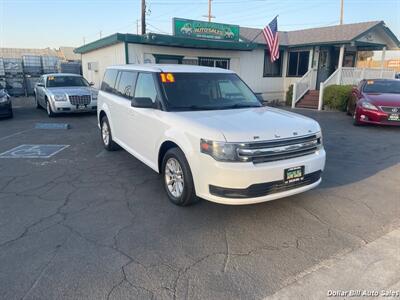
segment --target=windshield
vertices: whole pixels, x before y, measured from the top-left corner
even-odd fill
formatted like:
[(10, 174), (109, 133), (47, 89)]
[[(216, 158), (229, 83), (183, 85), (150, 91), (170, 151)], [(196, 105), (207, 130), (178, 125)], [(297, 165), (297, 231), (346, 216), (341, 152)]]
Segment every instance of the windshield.
[(389, 81), (381, 80), (373, 81), (375, 80), (368, 80), (365, 85), (363, 91), (366, 93), (396, 93), (396, 94), (400, 93), (400, 81), (398, 80), (393, 80)]
[(254, 94), (240, 78), (235, 74), (199, 73), (160, 73), (160, 80), (167, 99), (168, 107), (173, 110), (211, 110), (237, 108), (250, 107), (258, 107), (262, 105)]
[(47, 79), (47, 87), (78, 87), (82, 86), (86, 87), (90, 85), (88, 83), (83, 77), (75, 76), (48, 76)]

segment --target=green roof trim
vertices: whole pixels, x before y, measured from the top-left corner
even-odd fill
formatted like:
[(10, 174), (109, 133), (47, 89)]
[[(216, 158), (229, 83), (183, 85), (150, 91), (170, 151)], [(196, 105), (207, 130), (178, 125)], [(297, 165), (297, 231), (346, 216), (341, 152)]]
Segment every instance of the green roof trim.
[(168, 35), (150, 33), (145, 35), (125, 34), (117, 33), (82, 46), (75, 49), (74, 52), (82, 54), (118, 43), (122, 42), (127, 43), (146, 44), (172, 47), (193, 48), (205, 49), (228, 50), (250, 51), (257, 47), (256, 43), (242, 42), (237, 42), (213, 40), (199, 39), (195, 38), (179, 37)]

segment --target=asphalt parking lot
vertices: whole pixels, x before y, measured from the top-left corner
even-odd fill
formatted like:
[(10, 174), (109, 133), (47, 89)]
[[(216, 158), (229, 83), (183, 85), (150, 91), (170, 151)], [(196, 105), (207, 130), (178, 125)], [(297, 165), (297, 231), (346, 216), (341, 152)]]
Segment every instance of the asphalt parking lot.
[[(322, 261), (353, 251), (400, 227), (400, 128), (372, 127), (353, 127), (351, 118), (342, 113), (296, 110), (319, 121), (323, 129), (327, 161), (322, 183), (317, 189), (291, 197), (251, 206), (225, 206), (203, 201), (191, 207), (183, 208), (172, 205), (164, 194), (159, 176), (123, 150), (111, 153), (103, 150), (94, 114), (68, 115), (49, 120), (44, 110), (36, 110), (31, 99), (19, 98), (14, 103), (14, 119), (0, 120), (0, 153), (24, 144), (48, 144), (69, 145), (51, 158), (0, 158), (0, 299), (149, 299), (261, 299), (271, 295), (300, 278)], [(51, 122), (70, 123), (70, 130), (52, 130), (34, 129), (36, 122)]]

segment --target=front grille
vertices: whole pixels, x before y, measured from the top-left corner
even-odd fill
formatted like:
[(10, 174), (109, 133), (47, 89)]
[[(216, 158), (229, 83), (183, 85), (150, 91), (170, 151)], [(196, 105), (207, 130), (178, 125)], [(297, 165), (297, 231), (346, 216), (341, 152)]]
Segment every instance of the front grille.
[(240, 160), (245, 161), (253, 162), (254, 164), (266, 162), (282, 160), (303, 156), (315, 153), (321, 146), (321, 137), (314, 134), (311, 135), (295, 138), (276, 140), (277, 141), (259, 142), (245, 144), (237, 150)]
[(71, 104), (74, 105), (86, 105), (90, 104), (91, 100), (91, 96), (89, 95), (70, 95), (69, 98)]
[(400, 113), (400, 107), (392, 107), (384, 106), (380, 106), (380, 107), (382, 110), (383, 111), (387, 113), (394, 113), (392, 114)]
[(321, 177), (322, 171), (319, 170), (315, 172), (304, 175), (303, 180), (299, 181), (286, 183), (284, 180), (280, 180), (272, 182), (255, 184), (251, 185), (244, 189), (236, 189), (219, 187), (211, 185), (209, 186), (209, 190), (211, 194), (217, 196), (227, 198), (251, 198), (260, 197), (281, 192), (298, 188), (305, 186), (310, 185), (318, 181)]

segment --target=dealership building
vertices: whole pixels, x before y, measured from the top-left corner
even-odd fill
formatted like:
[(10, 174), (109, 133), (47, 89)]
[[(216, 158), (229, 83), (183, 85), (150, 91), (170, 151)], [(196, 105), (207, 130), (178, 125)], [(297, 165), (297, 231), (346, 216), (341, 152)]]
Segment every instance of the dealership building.
[[(398, 39), (383, 21), (378, 21), (332, 26), (285, 32), (279, 32), (280, 46), (280, 58), (272, 64), (261, 29), (242, 27), (232, 25), (180, 19), (174, 18), (173, 23), (173, 35), (167, 35), (152, 33), (141, 35), (116, 33), (75, 49), (76, 53), (81, 54), (83, 74), (86, 79), (99, 87), (106, 67), (113, 65), (150, 63), (161, 64), (184, 64), (208, 66), (231, 69), (237, 73), (257, 93), (261, 94), (265, 100), (283, 100), (290, 85), (296, 83), (293, 100), (300, 106), (302, 98), (312, 91), (334, 80), (336, 84), (349, 84), (345, 81), (361, 79), (361, 74), (366, 75), (362, 71), (358, 72), (356, 66), (359, 51), (381, 50), (383, 60), (386, 50), (397, 49), (400, 45)], [(386, 69), (368, 70), (368, 76), (379, 77), (393, 77), (395, 72)]]

